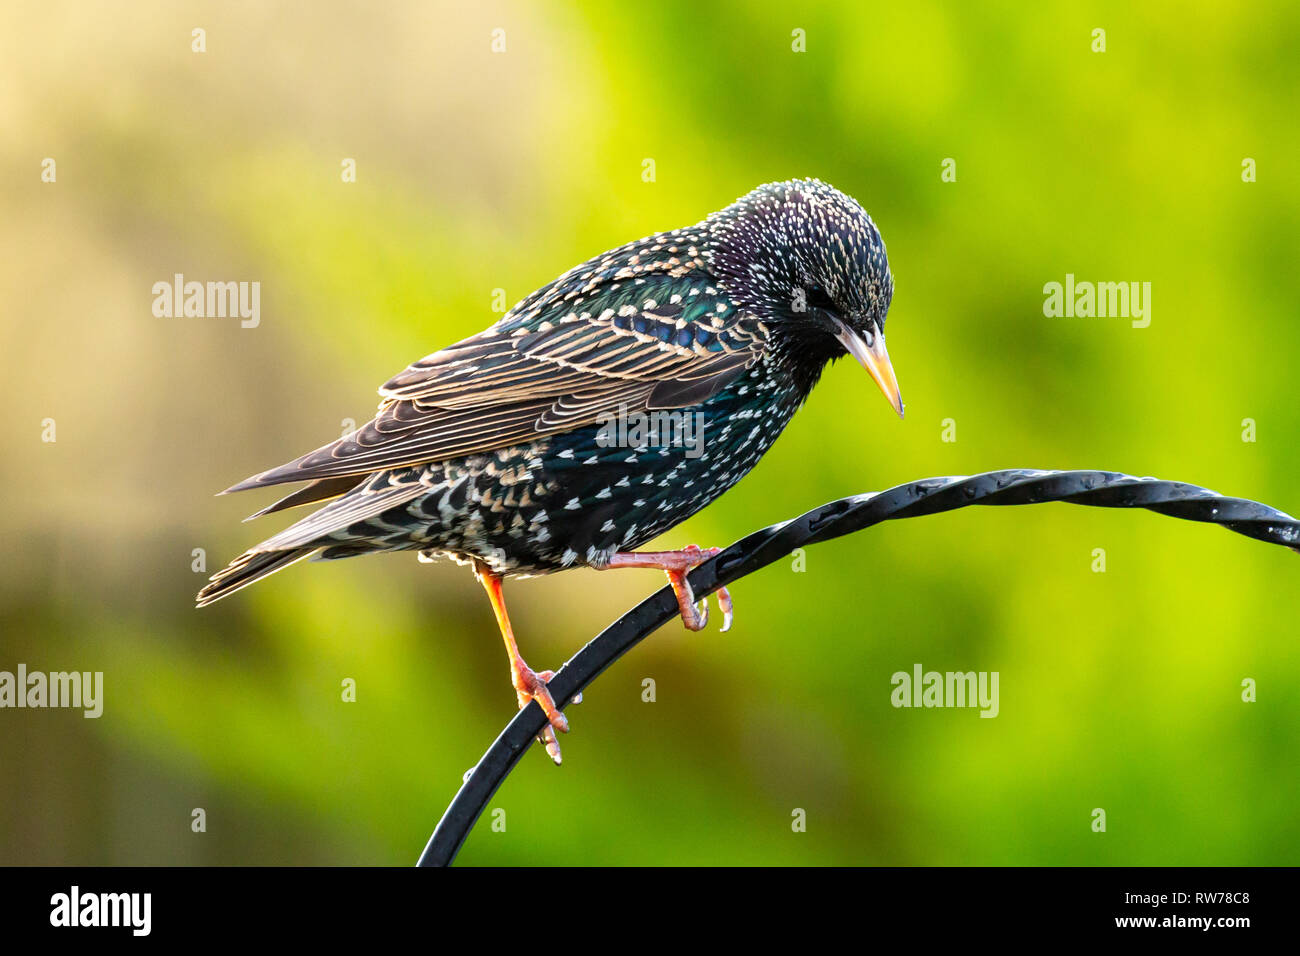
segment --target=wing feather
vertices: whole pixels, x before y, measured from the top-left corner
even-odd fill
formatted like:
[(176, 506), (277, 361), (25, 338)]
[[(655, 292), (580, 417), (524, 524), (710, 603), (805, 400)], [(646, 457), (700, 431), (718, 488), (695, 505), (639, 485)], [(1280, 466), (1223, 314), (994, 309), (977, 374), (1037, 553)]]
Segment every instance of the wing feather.
[[(715, 305), (718, 295), (686, 297), (702, 280), (696, 277), (659, 275), (626, 293), (625, 301), (596, 315), (576, 310), (572, 292), (549, 286), (519, 305), (496, 326), (414, 362), (379, 389), (382, 400), (376, 417), (358, 430), (279, 467), (248, 478), (227, 491), (295, 481), (336, 479), (481, 453), (594, 424), (606, 415), (635, 410), (687, 407), (707, 399), (760, 357), (767, 338), (763, 325), (730, 303)], [(591, 283), (580, 286), (586, 295)]]

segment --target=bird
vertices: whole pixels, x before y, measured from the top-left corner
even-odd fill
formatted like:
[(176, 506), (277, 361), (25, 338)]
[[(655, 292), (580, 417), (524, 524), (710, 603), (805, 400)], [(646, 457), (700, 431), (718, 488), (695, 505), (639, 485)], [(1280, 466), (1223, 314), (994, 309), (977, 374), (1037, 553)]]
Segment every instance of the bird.
[[(764, 184), (694, 225), (648, 236), (592, 257), (521, 300), (489, 328), (413, 362), (381, 387), (378, 413), (369, 423), (298, 458), (242, 480), (219, 494), (293, 483), (307, 483), (249, 519), (304, 505), (324, 505), (236, 558), (197, 594), (197, 606), (204, 607), (305, 558), (332, 560), (382, 552), (415, 551), (422, 560), (448, 559), (470, 567), (489, 597), (506, 649), (519, 708), (537, 701), (548, 720), (539, 739), (556, 765), (562, 760), (557, 734), (570, 728), (546, 687), (554, 672), (531, 670), (519, 651), (504, 601), (503, 580), (585, 567), (601, 570), (650, 567), (666, 573), (686, 629), (703, 630), (708, 620), (707, 601), (696, 602), (686, 574), (720, 550), (692, 545), (676, 551), (637, 550), (706, 507), (749, 472), (805, 402), (828, 364), (848, 355), (860, 362), (901, 419), (905, 411), (883, 335), (894, 287), (882, 235), (860, 202), (816, 178)], [(716, 592), (725, 631), (732, 625), (733, 600), (725, 587)]]

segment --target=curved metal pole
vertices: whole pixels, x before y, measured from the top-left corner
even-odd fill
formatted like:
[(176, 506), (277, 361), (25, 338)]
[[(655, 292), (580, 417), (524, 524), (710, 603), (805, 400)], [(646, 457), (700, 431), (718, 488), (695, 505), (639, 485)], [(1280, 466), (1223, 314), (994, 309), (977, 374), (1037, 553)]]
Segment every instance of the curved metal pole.
[[(757, 531), (741, 539), (692, 572), (689, 579), (697, 597), (704, 596), (790, 554), (791, 550), (858, 531), (884, 521), (933, 514), (973, 505), (1018, 505), (1058, 501), (1097, 507), (1142, 508), (1173, 517), (1218, 524), (1242, 535), (1300, 550), (1300, 521), (1259, 502), (1223, 496), (1195, 485), (1098, 471), (1006, 470), (975, 475), (932, 478), (911, 482), (882, 492), (838, 499), (786, 522)], [(437, 826), (419, 860), (418, 866), (449, 866), (486, 805), (546, 723), (541, 708), (535, 703), (517, 713), (469, 774)], [(660, 626), (679, 615), (672, 589), (666, 586), (619, 618), (573, 656), (548, 684), (556, 702), (561, 708), (624, 654)]]

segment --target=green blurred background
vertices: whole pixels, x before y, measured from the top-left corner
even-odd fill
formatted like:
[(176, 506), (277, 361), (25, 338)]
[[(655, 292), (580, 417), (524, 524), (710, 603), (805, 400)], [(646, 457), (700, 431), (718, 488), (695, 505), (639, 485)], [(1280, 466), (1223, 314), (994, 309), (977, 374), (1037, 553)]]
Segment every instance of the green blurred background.
[[(515, 708), (504, 655), (488, 604), (467, 570), (397, 555), (294, 568), (200, 613), (192, 549), (205, 549), (208, 573), (285, 522), (239, 523), (271, 497), (212, 498), (215, 490), (327, 441), (374, 411), (374, 388), (409, 361), (489, 325), (494, 288), (513, 302), (577, 262), (633, 237), (694, 222), (765, 180), (817, 175), (859, 198), (884, 232), (897, 282), (888, 338), (909, 411), (900, 424), (860, 369), (838, 364), (750, 478), (660, 543), (718, 545), (833, 498), (921, 477), (1010, 467), (1103, 468), (1187, 480), (1300, 512), (1298, 81), (1300, 21), (1294, 4), (840, 4), (69, 3), (21, 0), (0, 7), (0, 285), (7, 439), (1, 464), (0, 669), (104, 670), (106, 713), (0, 710), (0, 863), (412, 863), (458, 784)], [(809, 550), (802, 574), (783, 561), (735, 585), (738, 623), (727, 635), (665, 627), (604, 675), (572, 710), (562, 770), (535, 747), (493, 801), (507, 827), (478, 826), (462, 863), (1295, 864), (1299, 855), (1300, 656), (1295, 639), (1300, 559), (1284, 550), (1161, 516), (1053, 506), (971, 510), (889, 525)], [(555, 666), (663, 580), (652, 572), (575, 572), (507, 587), (524, 654), (535, 667)], [(1000, 672), (1001, 714), (891, 708), (889, 675), (913, 666)], [(154, 318), (151, 286), (180, 272), (192, 279), (261, 281), (262, 321)], [(1153, 283), (1153, 321), (1044, 318), (1042, 286), (1070, 272), (1080, 279)], [(57, 183), (41, 183), (42, 158), (57, 160)], [(1241, 702), (1242, 679), (1258, 681), (1258, 703)], [(357, 183), (340, 181), (344, 157), (357, 160)], [(207, 832), (190, 832), (194, 807), (207, 811)], [(1242, 182), (1243, 158), (1257, 160), (1258, 182)], [(207, 53), (191, 52), (193, 28), (205, 28)], [(342, 679), (357, 681), (357, 702), (341, 702)], [(506, 53), (491, 52), (492, 29), (505, 29)], [(56, 419), (57, 442), (41, 441), (43, 419)]]

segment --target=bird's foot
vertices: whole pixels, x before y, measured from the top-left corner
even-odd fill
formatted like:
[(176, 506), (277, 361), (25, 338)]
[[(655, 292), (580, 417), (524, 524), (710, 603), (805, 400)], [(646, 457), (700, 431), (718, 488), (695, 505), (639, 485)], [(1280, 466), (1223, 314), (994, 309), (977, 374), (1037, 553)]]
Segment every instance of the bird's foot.
[[(547, 685), (556, 673), (552, 669), (534, 673), (520, 658), (512, 668), (512, 682), (516, 690), (520, 710), (535, 700), (545, 713), (548, 723), (538, 738), (557, 767), (563, 762), (556, 731), (567, 733), (569, 729), (567, 718), (557, 707)], [(583, 697), (579, 694), (574, 696), (571, 703), (580, 703)]]
[[(707, 599), (696, 600), (687, 578), (688, 573), (720, 552), (720, 548), (702, 549), (692, 543), (680, 551), (660, 552), (622, 552), (613, 554), (600, 569), (635, 567), (657, 568), (664, 571), (677, 599), (682, 620), (687, 629), (695, 631), (703, 630), (709, 620)], [(733, 621), (733, 603), (727, 587), (719, 587), (715, 593), (724, 616), (721, 631), (729, 630)]]
[[(664, 570), (677, 599), (684, 626), (691, 631), (703, 630), (708, 623), (709, 611), (707, 598), (696, 600), (687, 576), (693, 569), (720, 552), (720, 548), (702, 549), (693, 544), (679, 552), (669, 552), (680, 557), (672, 566), (665, 566)], [(734, 617), (732, 600), (727, 587), (720, 587), (715, 593), (724, 616), (720, 632), (727, 632), (730, 628)]]
[[(512, 683), (516, 690), (520, 710), (535, 700), (545, 713), (548, 723), (538, 738), (556, 765), (561, 765), (562, 759), (556, 731), (568, 733), (568, 721), (557, 706), (547, 684), (554, 677), (555, 671), (534, 672), (525, 662), (519, 652), (505, 606), (501, 577), (481, 561), (474, 561), (475, 574), (487, 593), (497, 618), (510, 660)], [(581, 703), (581, 693), (572, 698), (573, 703)]]

